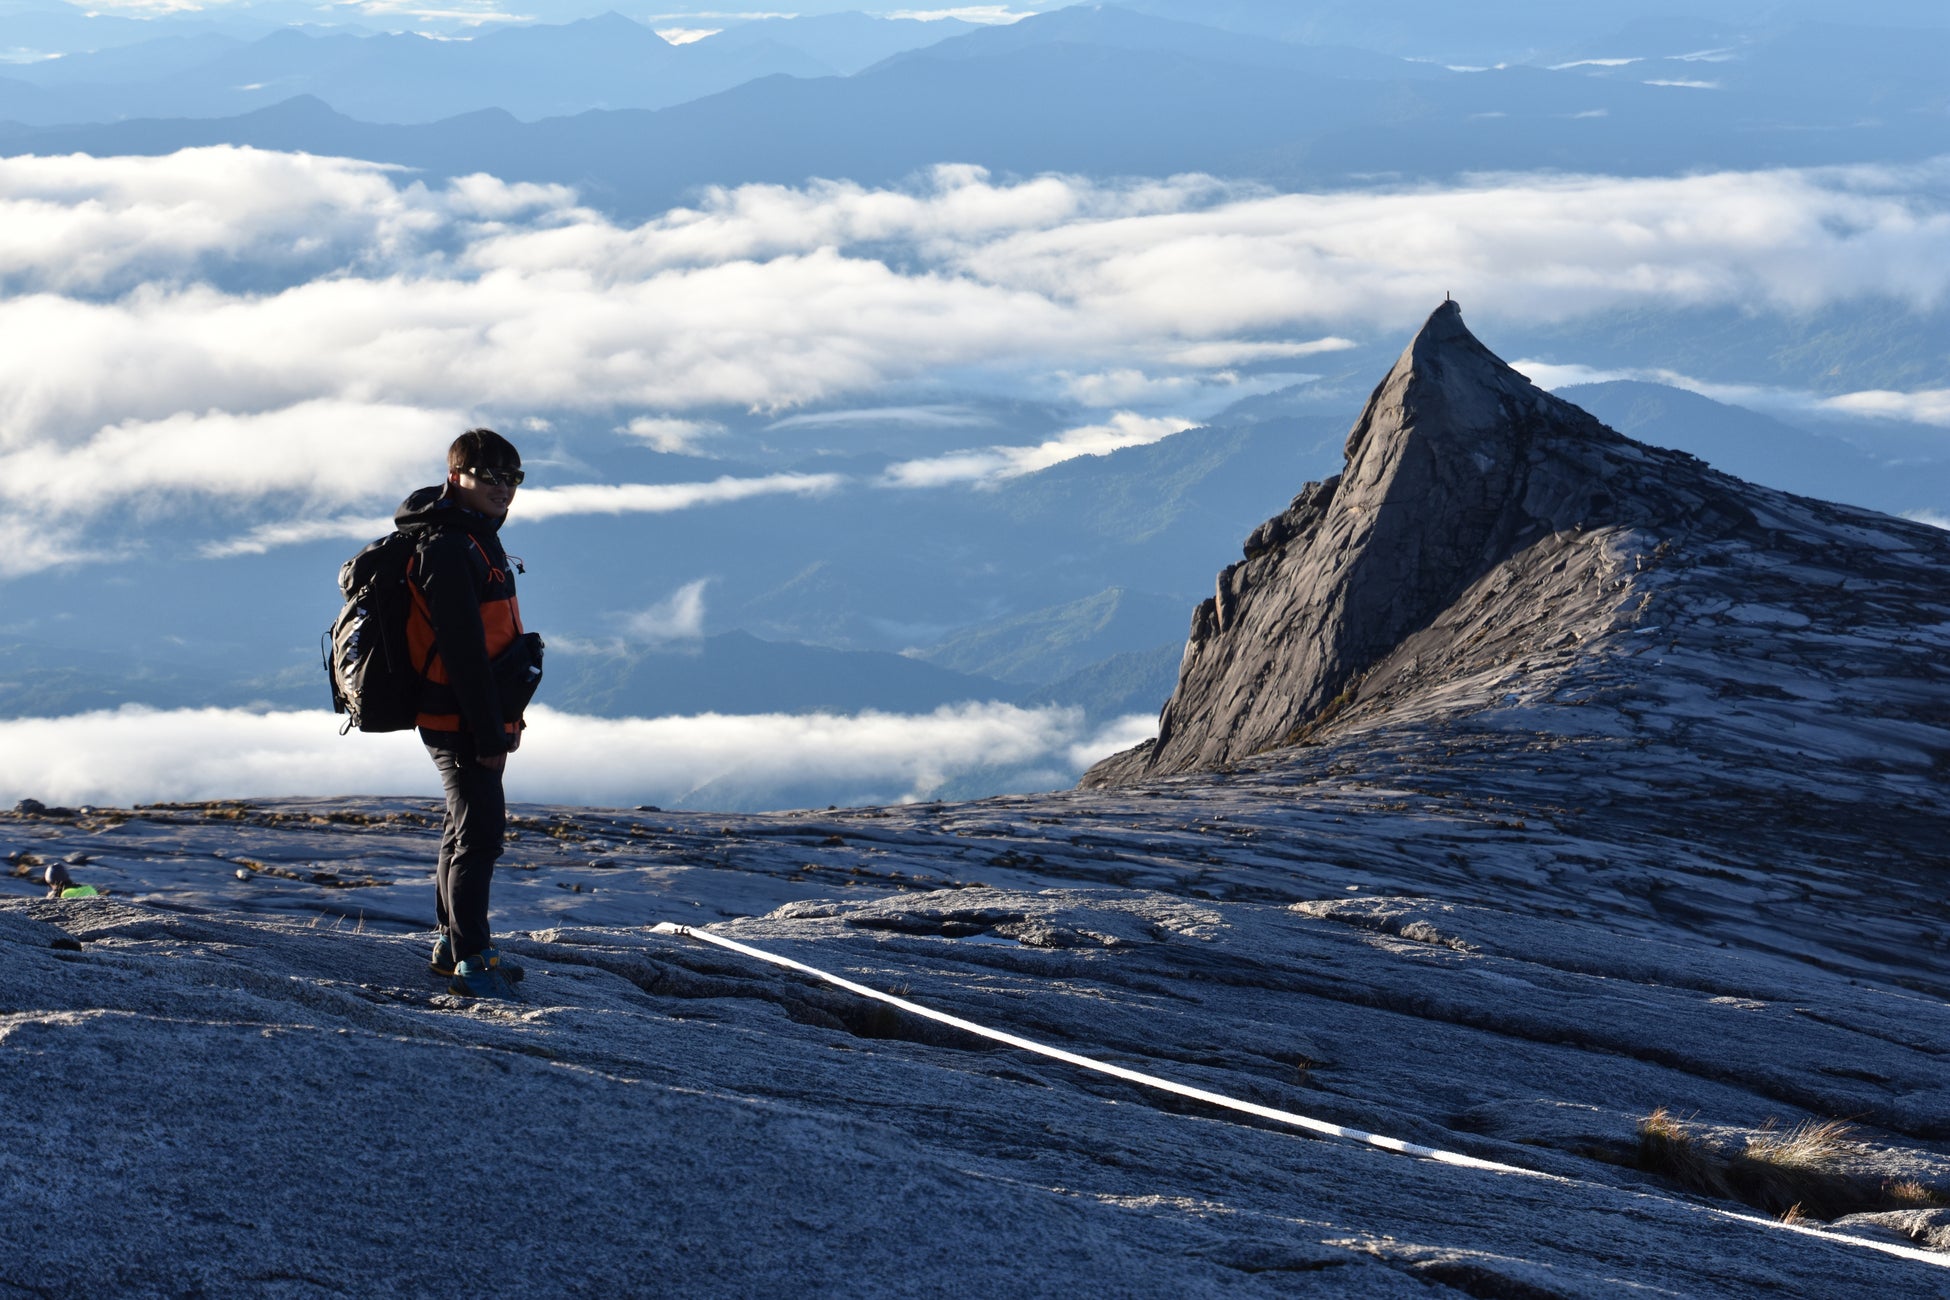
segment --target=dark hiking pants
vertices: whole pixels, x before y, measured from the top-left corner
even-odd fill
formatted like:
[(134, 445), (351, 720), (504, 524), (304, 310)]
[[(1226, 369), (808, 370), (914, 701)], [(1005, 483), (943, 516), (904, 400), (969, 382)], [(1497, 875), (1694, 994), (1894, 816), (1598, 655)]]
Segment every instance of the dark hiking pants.
[(446, 811), (436, 873), (436, 919), (438, 929), (449, 937), (457, 960), (465, 960), (492, 946), (488, 921), (490, 889), (494, 867), (503, 850), (505, 819), (503, 772), (480, 765), (471, 744), (458, 748), (428, 747), (445, 789)]

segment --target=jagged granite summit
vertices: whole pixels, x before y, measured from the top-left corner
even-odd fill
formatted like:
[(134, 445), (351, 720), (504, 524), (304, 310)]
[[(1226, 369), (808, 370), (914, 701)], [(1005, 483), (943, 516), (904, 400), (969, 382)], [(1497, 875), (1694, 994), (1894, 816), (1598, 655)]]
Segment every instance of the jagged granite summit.
[[(1592, 639), (1665, 619), (1628, 578), (1704, 545), (1735, 546), (1758, 558), (1783, 524), (1781, 495), (1755, 490), (1687, 455), (1633, 442), (1529, 382), (1483, 346), (1465, 327), (1457, 302), (1442, 303), (1372, 395), (1347, 440), (1344, 473), (1306, 487), (1287, 509), (1255, 530), (1194, 615), (1176, 690), (1161, 714), (1159, 737), (1093, 767), (1082, 784), (1100, 786), (1214, 767), (1310, 738), (1338, 718), (1430, 683), (1495, 673), (1519, 657), (1563, 658)], [(1804, 541), (1826, 532), (1825, 523), (1808, 522)]]

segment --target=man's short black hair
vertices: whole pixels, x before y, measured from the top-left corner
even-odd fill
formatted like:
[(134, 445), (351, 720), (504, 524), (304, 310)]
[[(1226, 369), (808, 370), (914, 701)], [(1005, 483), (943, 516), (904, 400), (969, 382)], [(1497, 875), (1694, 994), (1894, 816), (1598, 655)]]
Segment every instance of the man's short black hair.
[(492, 429), (475, 428), (462, 433), (450, 446), (447, 457), (449, 472), (457, 472), (473, 467), (520, 468), (521, 457), (513, 444)]

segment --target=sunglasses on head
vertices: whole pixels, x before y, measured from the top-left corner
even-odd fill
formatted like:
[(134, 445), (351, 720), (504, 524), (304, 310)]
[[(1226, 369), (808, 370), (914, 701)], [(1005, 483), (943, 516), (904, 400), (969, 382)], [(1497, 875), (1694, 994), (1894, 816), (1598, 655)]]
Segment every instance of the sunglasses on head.
[(517, 468), (489, 467), (469, 467), (464, 471), (483, 483), (494, 486), (516, 487), (522, 484), (525, 478), (524, 472)]

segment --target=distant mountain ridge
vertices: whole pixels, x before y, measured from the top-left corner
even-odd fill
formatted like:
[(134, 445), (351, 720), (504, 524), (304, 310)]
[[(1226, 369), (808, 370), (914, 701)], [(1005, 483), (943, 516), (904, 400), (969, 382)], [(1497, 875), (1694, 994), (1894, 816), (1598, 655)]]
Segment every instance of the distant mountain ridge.
[(1155, 594), (1112, 588), (1079, 600), (1015, 615), (959, 631), (932, 645), (911, 652), (914, 657), (945, 667), (1025, 685), (1039, 685), (1077, 673), (1114, 655), (1145, 651), (1182, 634), (1183, 602)]
[(1798, 494), (1888, 511), (1918, 507), (1950, 496), (1950, 467), (1940, 463), (1890, 463), (1877, 460), (1849, 442), (1809, 431), (1770, 416), (1665, 385), (1635, 381), (1613, 381), (1558, 388), (1555, 394), (1591, 412), (1615, 430), (1652, 445), (1686, 451), (1737, 477)]
[(955, 671), (895, 654), (766, 641), (742, 631), (730, 631), (658, 648), (625, 650), (614, 654), (582, 654), (557, 660), (569, 668), (561, 686), (550, 683), (549, 703), (564, 710), (613, 717), (827, 711), (849, 713), (865, 709), (923, 713), (946, 704), (1011, 698), (1015, 691), (992, 679)]
[(1006, 58), (1044, 47), (1180, 54), (1220, 63), (1280, 70), (1295, 74), (1366, 80), (1438, 80), (1447, 76), (1445, 68), (1354, 47), (1292, 42), (1232, 32), (1198, 21), (1161, 17), (1122, 5), (1082, 5), (1052, 10), (1015, 23), (980, 27), (958, 36), (892, 56), (882, 67), (917, 61), (943, 61)]
[(598, 109), (659, 109), (770, 76), (829, 77), (849, 73), (898, 51), (952, 37), (974, 26), (951, 18), (932, 23), (840, 15), (804, 20), (773, 19), (737, 26), (706, 39), (673, 46), (650, 27), (613, 11), (564, 24), (510, 25), (466, 40), (437, 41), (415, 34), (334, 34), (286, 28), (249, 42), (214, 34), (180, 37), (12, 67), (0, 81), (0, 119), (46, 126), (138, 118), (221, 118), (247, 113), (308, 94), (358, 122), (403, 124), (430, 123), (474, 112), (498, 110), (522, 120), (567, 116)]
[[(1395, 59), (1390, 77), (1385, 57), (1257, 44), (1203, 28), (1171, 41), (1138, 15), (1076, 8), (1030, 18), (998, 32), (978, 31), (845, 77), (765, 76), (658, 111), (619, 108), (518, 123), (507, 110), (416, 125), (374, 126), (305, 97), (230, 118), (0, 128), (0, 146), (10, 150), (154, 154), (197, 144), (234, 143), (358, 157), (418, 167), (439, 178), (485, 171), (508, 179), (576, 184), (591, 204), (624, 218), (662, 211), (707, 185), (843, 177), (866, 184), (893, 183), (943, 161), (973, 162), (1004, 174), (1159, 175), (1196, 171), (1290, 188), (1372, 183), (1376, 175), (1439, 181), (1478, 171), (1562, 169), (1642, 176), (1694, 169), (1919, 159), (1941, 153), (1942, 137), (1927, 127), (1946, 92), (1939, 80), (1904, 62), (1893, 80), (1871, 44), (1822, 48), (1786, 38), (1747, 50), (1739, 79), (1712, 94), (1571, 69), (1511, 67), (1464, 74)], [(1812, 102), (1795, 90), (1815, 70), (1843, 97)], [(1910, 43), (1950, 55), (1950, 32), (1923, 32)], [(666, 54), (692, 59), (717, 37)], [(0, 120), (22, 115), (8, 110), (0, 86)], [(525, 36), (497, 33), (510, 47)]]

